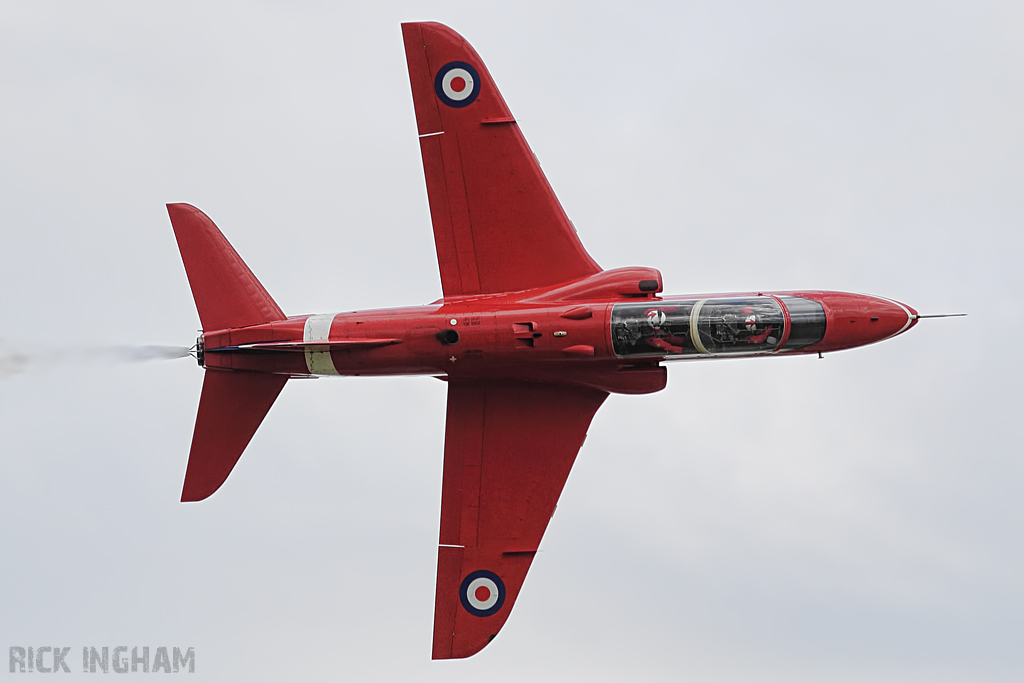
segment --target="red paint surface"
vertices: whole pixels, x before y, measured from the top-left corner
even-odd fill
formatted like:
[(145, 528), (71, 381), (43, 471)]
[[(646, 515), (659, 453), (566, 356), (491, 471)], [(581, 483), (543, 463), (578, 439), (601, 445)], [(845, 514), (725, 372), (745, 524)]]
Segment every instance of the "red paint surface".
[[(402, 26), (422, 155), (444, 298), (430, 305), (343, 313), (332, 318), (328, 340), (303, 341), (307, 315), (286, 317), (210, 219), (196, 208), (182, 203), (167, 206), (203, 326), (203, 363), (207, 370), (181, 500), (202, 500), (222, 485), (289, 377), (309, 375), (308, 354), (331, 361), (341, 375), (434, 375), (449, 381), (432, 657), (463, 658), (478, 652), (498, 633), (512, 609), (592, 418), (609, 393), (639, 394), (660, 391), (668, 379), (661, 357), (623, 360), (613, 354), (610, 326), (612, 305), (621, 302), (661, 302), (662, 276), (655, 268), (632, 267), (603, 271), (584, 249), (479, 55), (452, 29), (433, 23)], [(889, 300), (869, 296), (817, 290), (779, 293), (820, 301), (827, 318), (822, 340), (786, 355), (840, 350), (869, 344), (901, 333), (916, 323), (916, 311)], [(481, 78), (479, 97), (464, 108), (446, 106), (434, 92), (437, 69), (453, 60), (472, 64)], [(482, 569), (496, 573), (505, 585), (505, 601), (493, 615), (478, 618), (462, 607), (459, 591), (465, 576)], [(790, 314), (783, 309), (786, 323), (780, 347), (790, 335)], [(459, 92), (469, 84), (456, 77), (450, 87)], [(485, 586), (474, 593), (483, 602), (492, 596)], [(694, 295), (687, 299), (735, 295)]]
[(890, 300), (871, 296), (838, 292), (808, 292), (803, 296), (819, 301), (825, 309), (828, 319), (825, 337), (821, 342), (804, 350), (809, 353), (831, 351), (853, 348), (881, 341), (901, 333), (916, 324), (917, 311), (910, 307)]
[[(442, 487), (439, 562), (435, 603), (434, 659), (468, 657), (483, 648), (506, 622), (591, 421), (607, 394), (593, 389), (515, 381), (450, 380)], [(479, 569), (491, 570), (503, 580), (506, 592), (503, 606), (492, 616), (477, 618), (461, 607), (458, 593), (463, 578)], [(457, 556), (447, 546), (460, 546)]]
[[(586, 252), (480, 56), (458, 33), (435, 22), (402, 25), (419, 134), (443, 133), (419, 139), (444, 296), (505, 292), (553, 285), (599, 273), (600, 268)], [(473, 65), (480, 78), (479, 96), (470, 105), (456, 109), (438, 101), (433, 80), (439, 68), (455, 60)]]
[(204, 330), (246, 326), (284, 319), (285, 315), (210, 219), (200, 210), (187, 204), (169, 204), (167, 208)]
[(181, 498), (182, 502), (200, 501), (212, 495), (226, 479), (286, 382), (287, 376), (258, 373), (209, 370), (205, 376)]

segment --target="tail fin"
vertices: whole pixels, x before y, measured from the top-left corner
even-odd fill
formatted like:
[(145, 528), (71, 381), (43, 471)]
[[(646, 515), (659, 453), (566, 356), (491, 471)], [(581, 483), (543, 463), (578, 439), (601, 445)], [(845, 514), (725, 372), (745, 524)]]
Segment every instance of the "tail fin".
[(246, 326), (286, 319), (285, 314), (232, 247), (210, 218), (198, 209), (188, 204), (168, 204), (167, 208), (204, 331)]
[(200, 501), (212, 495), (225, 481), (287, 381), (288, 376), (237, 371), (207, 370), (205, 376), (181, 498), (182, 502)]
[[(183, 502), (203, 500), (213, 494), (225, 481), (287, 381), (287, 376), (238, 371), (206, 370), (181, 499)], [(168, 204), (167, 208), (204, 331), (242, 327), (286, 319), (285, 314), (231, 246), (210, 218), (197, 208), (187, 204)]]

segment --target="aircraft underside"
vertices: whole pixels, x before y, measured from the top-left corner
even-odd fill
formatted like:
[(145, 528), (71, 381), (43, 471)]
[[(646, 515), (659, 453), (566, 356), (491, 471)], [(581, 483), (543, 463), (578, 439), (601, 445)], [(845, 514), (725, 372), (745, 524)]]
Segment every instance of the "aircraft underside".
[(185, 203), (167, 207), (203, 327), (196, 349), (205, 376), (181, 500), (199, 502), (220, 489), (289, 378), (332, 375), (433, 375), (448, 382), (433, 644), (434, 659), (469, 657), (487, 645), (507, 621), (593, 417), (609, 393), (638, 394), (657, 392), (667, 384), (665, 361), (823, 353), (865, 345), (898, 335), (917, 323), (918, 312), (890, 299), (820, 290), (662, 297), (662, 273), (646, 266), (603, 270), (586, 252), (479, 55), (460, 35), (438, 23), (402, 25), (443, 298), (427, 306), (287, 317), (205, 213)]

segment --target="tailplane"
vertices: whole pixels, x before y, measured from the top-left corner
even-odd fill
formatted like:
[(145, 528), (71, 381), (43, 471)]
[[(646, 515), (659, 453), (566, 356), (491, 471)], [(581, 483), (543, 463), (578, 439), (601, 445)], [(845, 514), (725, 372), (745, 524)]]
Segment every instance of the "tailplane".
[(166, 205), (204, 331), (248, 326), (285, 319), (285, 314), (262, 285), (209, 217), (197, 208), (188, 204), (179, 203)]
[(287, 381), (287, 376), (237, 371), (207, 370), (205, 376), (181, 498), (182, 502), (200, 501), (212, 495), (225, 481)]
[[(181, 498), (183, 502), (203, 500), (213, 494), (225, 481), (287, 381), (286, 375), (212, 369), (206, 371)], [(189, 204), (168, 204), (168, 211), (204, 332), (256, 325), (286, 319), (284, 313), (208, 216)]]

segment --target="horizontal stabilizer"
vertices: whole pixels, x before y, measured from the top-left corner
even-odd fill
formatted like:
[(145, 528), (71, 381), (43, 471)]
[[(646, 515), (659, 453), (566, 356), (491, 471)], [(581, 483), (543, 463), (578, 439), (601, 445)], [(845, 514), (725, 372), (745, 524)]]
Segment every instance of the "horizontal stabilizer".
[(262, 285), (209, 217), (195, 207), (184, 203), (166, 205), (204, 331), (250, 326), (285, 319), (285, 314)]
[(212, 495), (225, 481), (287, 381), (287, 376), (234, 371), (207, 370), (205, 376), (181, 498), (182, 502), (200, 501)]

